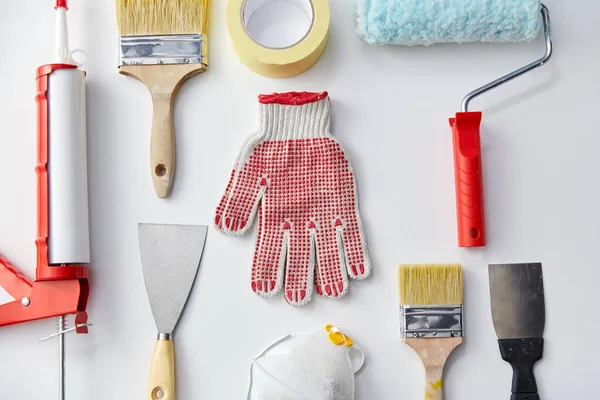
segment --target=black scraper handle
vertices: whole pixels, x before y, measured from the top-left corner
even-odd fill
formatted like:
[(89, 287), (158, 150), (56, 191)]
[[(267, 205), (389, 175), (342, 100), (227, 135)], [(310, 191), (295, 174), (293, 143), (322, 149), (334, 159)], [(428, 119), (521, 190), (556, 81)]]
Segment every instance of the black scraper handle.
[(512, 393), (511, 400), (540, 400), (533, 368), (535, 363), (542, 358), (544, 338), (527, 338), (525, 339), (502, 339), (498, 340), (501, 355), (504, 360), (511, 364), (513, 370)]

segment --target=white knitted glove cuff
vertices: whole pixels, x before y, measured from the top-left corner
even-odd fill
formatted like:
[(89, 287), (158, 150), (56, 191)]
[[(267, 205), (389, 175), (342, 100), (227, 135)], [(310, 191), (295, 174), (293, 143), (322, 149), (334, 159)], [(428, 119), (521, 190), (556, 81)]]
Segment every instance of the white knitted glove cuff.
[(330, 102), (327, 93), (289, 93), (259, 96), (260, 123), (258, 132), (263, 140), (279, 140), (302, 139), (330, 137)]

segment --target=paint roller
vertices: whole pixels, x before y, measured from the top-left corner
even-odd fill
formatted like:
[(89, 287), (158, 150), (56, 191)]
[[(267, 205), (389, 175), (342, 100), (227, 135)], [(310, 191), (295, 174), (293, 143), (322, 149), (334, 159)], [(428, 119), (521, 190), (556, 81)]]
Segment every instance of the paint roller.
[(459, 247), (470, 247), (485, 246), (486, 242), (480, 137), (481, 111), (469, 111), (469, 104), (474, 98), (546, 63), (552, 55), (552, 42), (550, 18), (548, 8), (536, 0), (357, 0), (357, 31), (370, 44), (394, 44), (408, 46), (442, 43), (488, 42), (492, 43), (525, 42), (535, 39), (543, 25), (546, 48), (545, 54), (539, 59), (468, 93), (462, 101), (462, 110), (450, 119), (453, 137), (458, 240)]

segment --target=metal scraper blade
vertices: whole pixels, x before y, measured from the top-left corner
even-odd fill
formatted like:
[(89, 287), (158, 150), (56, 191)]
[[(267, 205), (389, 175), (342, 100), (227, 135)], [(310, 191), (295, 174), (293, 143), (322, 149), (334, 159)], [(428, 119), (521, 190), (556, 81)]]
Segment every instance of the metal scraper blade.
[(208, 227), (203, 226), (154, 224), (138, 224), (138, 230), (140, 253), (145, 284), (148, 297), (157, 328), (160, 333), (172, 334), (182, 313), (192, 288), (199, 267), (207, 233)]
[(542, 338), (545, 324), (545, 309), (542, 267), (542, 263), (529, 263), (527, 264), (501, 264), (489, 265), (489, 275), (492, 315), (495, 329), (499, 339), (534, 338)]

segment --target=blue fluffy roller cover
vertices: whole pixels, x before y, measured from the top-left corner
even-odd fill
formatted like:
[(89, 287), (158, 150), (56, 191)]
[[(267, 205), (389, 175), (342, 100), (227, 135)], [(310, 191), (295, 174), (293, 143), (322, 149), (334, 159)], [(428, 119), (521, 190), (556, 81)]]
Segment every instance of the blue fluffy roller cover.
[(358, 33), (370, 44), (424, 45), (453, 42), (515, 42), (530, 41), (536, 37), (541, 25), (540, 11), (541, 7), (540, 0), (357, 0)]

